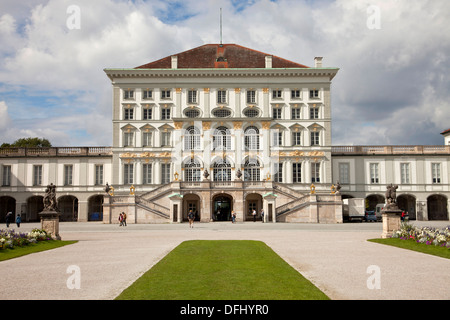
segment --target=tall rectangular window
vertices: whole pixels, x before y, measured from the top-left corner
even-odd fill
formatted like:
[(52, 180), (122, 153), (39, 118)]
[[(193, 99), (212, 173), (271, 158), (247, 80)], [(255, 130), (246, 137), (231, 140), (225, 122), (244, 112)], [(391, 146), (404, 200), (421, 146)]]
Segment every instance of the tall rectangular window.
[(152, 132), (150, 131), (146, 132), (143, 132), (142, 135), (142, 146), (144, 147), (148, 147), (152, 146)]
[(143, 109), (143, 120), (151, 120), (152, 118), (152, 108), (150, 107), (146, 107), (144, 108)]
[(10, 186), (11, 184), (11, 166), (3, 166), (2, 169), (2, 186)]
[(293, 132), (293, 146), (297, 146), (301, 145), (301, 132)]
[(379, 172), (378, 163), (370, 163), (370, 183), (373, 184), (379, 184)]
[(319, 108), (317, 107), (311, 107), (310, 110), (310, 119), (318, 119), (319, 117)]
[(124, 164), (124, 184), (133, 184), (134, 182), (134, 164)]
[(161, 183), (164, 184), (170, 183), (170, 164), (161, 164)]
[(103, 185), (104, 181), (103, 176), (103, 165), (96, 165), (95, 168), (95, 185)]
[(247, 103), (256, 103), (256, 91), (254, 90), (248, 90), (247, 93)]
[(169, 131), (167, 132), (162, 132), (161, 135), (161, 146), (163, 147), (167, 146), (171, 146), (171, 132)]
[(134, 118), (134, 109), (132, 108), (125, 108), (124, 111), (124, 120), (133, 120)]
[(439, 163), (433, 163), (431, 164), (432, 172), (432, 183), (435, 184), (440, 184), (441, 182), (441, 164)]
[(291, 110), (291, 119), (294, 120), (301, 119), (301, 111), (300, 107), (293, 107)]
[(171, 110), (168, 106), (168, 108), (162, 108), (161, 111), (161, 120), (167, 120), (171, 119)]
[(301, 163), (294, 163), (292, 164), (293, 166), (292, 174), (293, 176), (293, 183), (300, 183), (302, 182), (301, 177)]
[(152, 182), (152, 164), (143, 164), (142, 171), (143, 177), (142, 182), (143, 180), (143, 184), (151, 184)]
[(281, 163), (273, 163), (273, 170), (274, 168), (273, 177), (273, 181), (276, 182), (283, 182), (282, 175), (283, 177), (283, 164)]
[(310, 143), (311, 141), (311, 146), (318, 146), (320, 141), (320, 132), (311, 132), (311, 137), (310, 135), (311, 140)]
[(273, 136), (272, 137), (273, 141), (272, 146), (275, 147), (282, 146), (282, 138), (283, 136), (282, 131), (281, 131), (276, 130), (272, 132)]
[(197, 91), (195, 90), (189, 90), (188, 93), (188, 103), (192, 104), (196, 104), (197, 102)]
[(350, 164), (348, 163), (339, 163), (339, 182), (342, 184), (349, 184), (350, 182)]
[(272, 118), (275, 119), (281, 119), (282, 117), (282, 108), (278, 107), (274, 107), (272, 110)]
[(123, 146), (126, 147), (134, 146), (134, 132), (124, 132), (124, 137)]
[(409, 184), (411, 183), (410, 178), (410, 163), (402, 163), (400, 164), (401, 176), (401, 183), (404, 184)]
[(217, 93), (217, 103), (221, 104), (225, 104), (227, 102), (226, 97), (226, 91), (224, 90), (218, 90)]
[(73, 185), (73, 165), (65, 165), (64, 168), (64, 185)]
[(320, 163), (311, 163), (311, 182), (314, 183), (320, 183)]
[(42, 165), (34, 165), (33, 168), (33, 184), (34, 186), (38, 186), (42, 185)]

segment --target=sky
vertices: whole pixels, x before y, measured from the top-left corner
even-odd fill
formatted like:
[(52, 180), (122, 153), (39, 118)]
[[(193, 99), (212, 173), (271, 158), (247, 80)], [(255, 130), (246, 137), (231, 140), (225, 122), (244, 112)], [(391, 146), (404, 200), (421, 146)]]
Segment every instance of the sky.
[(1, 0), (0, 5), (0, 144), (24, 137), (46, 138), (55, 146), (112, 146), (112, 84), (102, 69), (109, 68), (131, 68), (208, 43), (220, 43), (220, 7), (223, 15), (223, 43), (233, 43), (291, 60), (309, 66), (314, 66), (314, 57), (322, 55), (324, 67), (336, 67), (340, 69), (332, 84), (332, 145), (443, 145), (442, 132), (450, 127), (450, 6), (447, 0), (203, 0), (20, 0)]

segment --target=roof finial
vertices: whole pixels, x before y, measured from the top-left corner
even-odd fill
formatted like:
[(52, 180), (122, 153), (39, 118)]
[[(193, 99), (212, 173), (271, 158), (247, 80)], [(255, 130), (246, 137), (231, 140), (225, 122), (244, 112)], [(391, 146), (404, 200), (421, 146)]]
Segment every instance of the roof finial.
[(222, 46), (222, 8), (220, 8), (220, 46)]

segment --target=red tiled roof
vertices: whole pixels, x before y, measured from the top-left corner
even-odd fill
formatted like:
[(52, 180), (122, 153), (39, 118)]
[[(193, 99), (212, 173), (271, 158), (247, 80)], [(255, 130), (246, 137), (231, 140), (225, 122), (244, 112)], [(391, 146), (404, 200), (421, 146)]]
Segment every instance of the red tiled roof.
[[(272, 56), (272, 68), (308, 68), (310, 67), (275, 56), (234, 44), (206, 44), (177, 54), (177, 67), (182, 69), (201, 68), (265, 68), (265, 56)], [(171, 69), (171, 56), (136, 67), (135, 69)]]
[(450, 133), (450, 129), (448, 129), (440, 133), (443, 135), (447, 135), (446, 134)]

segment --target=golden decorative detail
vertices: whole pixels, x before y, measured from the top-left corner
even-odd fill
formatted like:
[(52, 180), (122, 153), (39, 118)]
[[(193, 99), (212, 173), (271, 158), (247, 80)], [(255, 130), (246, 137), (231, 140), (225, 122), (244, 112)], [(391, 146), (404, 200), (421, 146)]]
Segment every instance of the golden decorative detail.
[(156, 156), (154, 153), (149, 152), (145, 152), (141, 154), (141, 158), (152, 158)]
[(269, 92), (269, 88), (263, 88), (263, 93), (268, 93)]
[(169, 152), (163, 152), (159, 154), (159, 157), (162, 158), (169, 158), (171, 157), (171, 153)]
[(183, 125), (183, 122), (174, 122), (174, 125), (175, 129), (181, 129)]
[(203, 89), (205, 93), (209, 93), (210, 92), (210, 88), (205, 88)]
[(182, 88), (176, 88), (176, 93), (181, 93), (182, 92)]
[(263, 121), (262, 124), (262, 128), (266, 130), (270, 129), (270, 121)]
[(120, 157), (123, 158), (135, 158), (138, 156), (134, 153), (126, 152), (128, 153), (121, 154)]
[(135, 188), (133, 184), (130, 188), (130, 195), (134, 195), (135, 193)]
[(313, 157), (322, 157), (324, 156), (324, 152), (320, 151), (312, 151), (308, 153), (308, 156)]
[(243, 123), (239, 121), (235, 121), (237, 122), (233, 122), (233, 126), (235, 130), (243, 128), (242, 127), (242, 125)]
[(336, 188), (334, 184), (331, 186), (331, 194), (335, 194), (336, 192)]
[(178, 172), (175, 172), (174, 175), (175, 181), (178, 181), (179, 176)]
[(114, 196), (114, 187), (112, 186), (110, 186), (110, 189), (108, 193), (110, 196)]
[(235, 88), (235, 93), (240, 93), (241, 92), (241, 88)]
[(313, 184), (312, 183), (310, 187), (311, 192), (309, 193), (314, 194), (315, 194), (315, 185)]
[(211, 122), (208, 122), (204, 121), (203, 123), (202, 121), (202, 126), (203, 130), (210, 130), (211, 128)]

